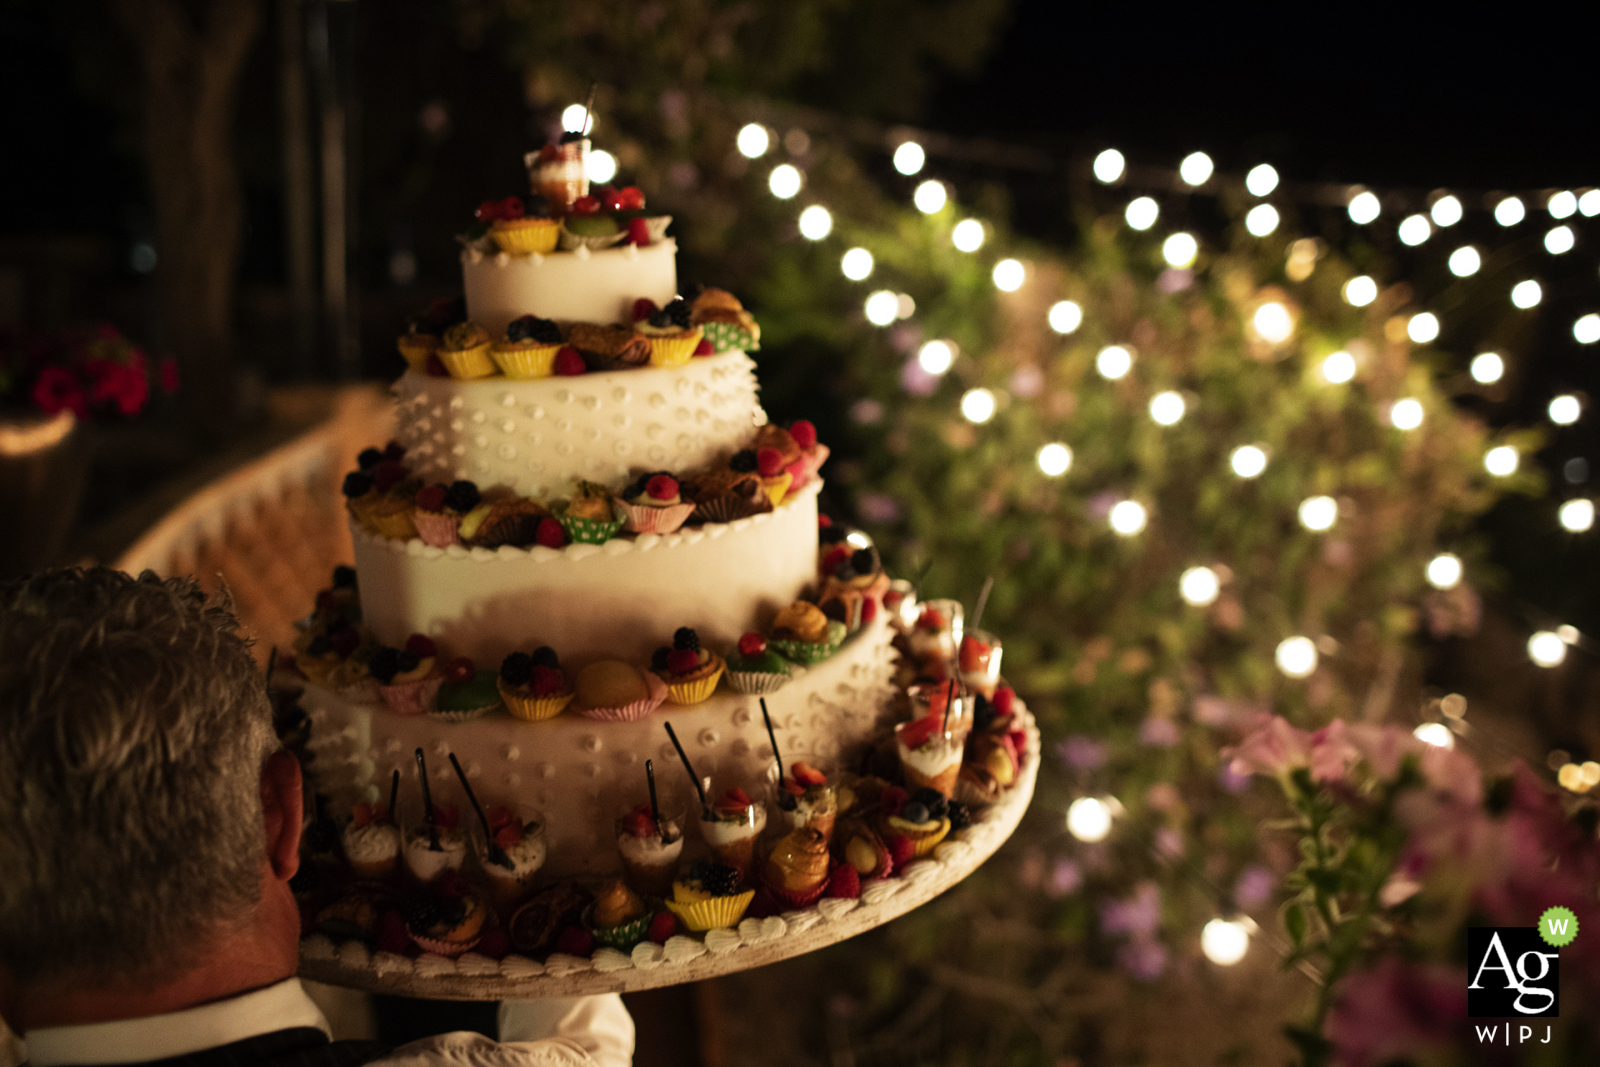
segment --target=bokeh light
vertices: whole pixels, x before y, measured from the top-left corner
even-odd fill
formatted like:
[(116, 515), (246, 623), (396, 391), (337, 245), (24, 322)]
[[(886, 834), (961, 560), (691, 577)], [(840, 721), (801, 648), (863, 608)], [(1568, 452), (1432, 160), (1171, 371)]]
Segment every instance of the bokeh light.
[(1252, 195), (1258, 197), (1264, 197), (1270, 194), (1279, 184), (1279, 176), (1275, 168), (1268, 164), (1263, 163), (1255, 166), (1246, 175), (1245, 183), (1247, 191)]
[(1181, 575), (1179, 586), (1180, 595), (1185, 602), (1193, 606), (1203, 607), (1212, 604), (1220, 594), (1220, 580), (1218, 575), (1211, 567), (1197, 566), (1186, 569)]
[(928, 341), (919, 349), (917, 358), (920, 367), (930, 375), (939, 376), (947, 372), (952, 367), (955, 354), (949, 342), (937, 339)]
[(1557, 633), (1547, 631), (1537, 631), (1530, 636), (1527, 643), (1527, 649), (1530, 659), (1538, 666), (1548, 668), (1556, 667), (1564, 661), (1566, 654), (1566, 644)]
[(1414, 398), (1405, 398), (1395, 402), (1390, 408), (1389, 413), (1390, 422), (1395, 428), (1405, 431), (1415, 430), (1423, 424), (1424, 412), (1421, 402)]
[(1518, 197), (1506, 197), (1498, 202), (1495, 207), (1493, 213), (1495, 219), (1500, 225), (1508, 227), (1519, 223), (1525, 218), (1526, 212), (1525, 205)]
[(1052, 442), (1040, 447), (1035, 460), (1041, 472), (1050, 477), (1058, 477), (1066, 473), (1072, 465), (1073, 453), (1070, 447), (1060, 442)]
[(1537, 281), (1529, 279), (1517, 283), (1511, 290), (1510, 299), (1514, 306), (1520, 309), (1527, 309), (1537, 306), (1542, 300), (1542, 288)]
[(781, 164), (772, 171), (769, 177), (769, 188), (773, 195), (781, 199), (790, 199), (797, 195), (801, 188), (802, 182), (802, 176), (797, 168), (789, 164)]
[(1334, 525), (1338, 516), (1338, 504), (1332, 496), (1320, 495), (1307, 498), (1300, 503), (1298, 510), (1298, 519), (1306, 529), (1318, 532), (1326, 531)]
[(1149, 405), (1149, 414), (1156, 423), (1165, 426), (1174, 425), (1182, 419), (1186, 410), (1186, 405), (1182, 396), (1174, 391), (1164, 391), (1153, 396)]
[(1453, 733), (1448, 726), (1440, 722), (1428, 722), (1417, 725), (1412, 734), (1419, 740), (1428, 745), (1440, 748), (1451, 749), (1455, 747), (1455, 738)]
[(1484, 462), (1485, 469), (1492, 475), (1499, 477), (1505, 477), (1515, 473), (1519, 465), (1519, 454), (1513, 446), (1503, 445), (1489, 450), (1485, 455)]
[(1369, 276), (1359, 275), (1348, 280), (1342, 288), (1342, 295), (1346, 302), (1355, 307), (1364, 307), (1371, 304), (1376, 299), (1378, 291), (1376, 281)]
[(1125, 376), (1132, 367), (1132, 354), (1126, 347), (1113, 345), (1102, 348), (1096, 358), (1096, 367), (1101, 376), (1110, 380), (1118, 380)]
[(869, 322), (879, 326), (888, 326), (898, 319), (899, 301), (895, 293), (885, 290), (879, 290), (869, 295), (864, 304), (865, 314)]
[(1470, 374), (1473, 379), (1481, 384), (1492, 384), (1501, 380), (1505, 371), (1504, 361), (1498, 353), (1486, 352), (1476, 356), (1470, 365)]
[(820, 205), (811, 205), (802, 212), (798, 221), (800, 233), (809, 240), (822, 240), (832, 231), (832, 218), (828, 210)]
[(913, 141), (906, 141), (898, 146), (893, 154), (892, 161), (894, 167), (900, 174), (909, 176), (914, 175), (921, 171), (925, 163), (925, 153), (921, 146)]
[(943, 183), (933, 180), (927, 180), (917, 186), (913, 195), (913, 203), (923, 214), (934, 214), (943, 209), (948, 199), (947, 191)]
[(1257, 445), (1245, 445), (1234, 449), (1230, 456), (1230, 467), (1239, 478), (1252, 479), (1262, 474), (1267, 467), (1268, 459), (1265, 451)]
[(1577, 422), (1581, 414), (1581, 401), (1576, 395), (1568, 394), (1562, 394), (1553, 398), (1548, 405), (1548, 416), (1552, 422), (1558, 425), (1570, 425)]
[(1600, 314), (1591, 313), (1583, 316), (1576, 320), (1573, 327), (1573, 336), (1580, 344), (1592, 344), (1600, 340)]
[(959, 251), (970, 253), (978, 250), (985, 241), (985, 232), (983, 224), (975, 219), (966, 219), (957, 223), (952, 232), (952, 242)]
[(1403, 219), (1398, 228), (1398, 236), (1402, 243), (1408, 246), (1416, 246), (1425, 242), (1432, 233), (1432, 227), (1426, 217), (1420, 214), (1413, 214)]
[(1275, 661), (1280, 671), (1289, 677), (1298, 679), (1308, 677), (1316, 670), (1319, 657), (1315, 643), (1307, 636), (1294, 636), (1285, 639), (1277, 645), (1275, 652)]
[(1546, 210), (1553, 218), (1562, 219), (1569, 217), (1578, 210), (1578, 198), (1570, 191), (1561, 191), (1552, 195), (1546, 205)]
[(1171, 234), (1163, 243), (1162, 250), (1163, 258), (1170, 267), (1185, 268), (1193, 264), (1198, 254), (1198, 243), (1192, 235), (1184, 232)]
[(1552, 228), (1545, 236), (1544, 241), (1545, 248), (1548, 252), (1555, 255), (1560, 255), (1572, 250), (1575, 245), (1575, 236), (1573, 230), (1568, 226), (1563, 225)]
[(1381, 212), (1381, 205), (1376, 195), (1368, 191), (1362, 191), (1350, 199), (1347, 210), (1352, 221), (1358, 224), (1368, 224), (1375, 220)]
[(841, 258), (841, 271), (849, 280), (860, 281), (870, 276), (874, 267), (874, 259), (871, 253), (863, 248), (858, 247), (848, 250)]
[(1438, 554), (1430, 560), (1425, 569), (1425, 577), (1429, 584), (1440, 590), (1448, 590), (1460, 584), (1463, 576), (1463, 564), (1459, 557), (1453, 553), (1446, 552)]
[(1222, 966), (1231, 966), (1241, 961), (1248, 952), (1250, 934), (1244, 922), (1214, 918), (1206, 923), (1202, 929), (1201, 938), (1201, 950), (1208, 960)]
[(1125, 211), (1125, 220), (1132, 229), (1139, 231), (1145, 231), (1152, 227), (1159, 217), (1159, 206), (1153, 198), (1144, 195), (1129, 202)]
[(1469, 277), (1476, 273), (1481, 267), (1481, 256), (1475, 248), (1469, 245), (1461, 247), (1452, 252), (1447, 262), (1448, 269), (1457, 277)]
[(1557, 513), (1561, 527), (1570, 532), (1579, 533), (1589, 531), (1594, 526), (1595, 512), (1594, 502), (1585, 498), (1579, 498), (1564, 502)]
[(1098, 154), (1093, 161), (1093, 172), (1097, 180), (1107, 184), (1115, 182), (1123, 176), (1126, 165), (1124, 155), (1115, 149), (1106, 149)]
[(1406, 329), (1408, 337), (1414, 342), (1420, 344), (1428, 343), (1434, 340), (1439, 336), (1440, 324), (1437, 316), (1429, 312), (1424, 312), (1413, 316), (1408, 320)]
[(1324, 359), (1320, 367), (1320, 372), (1323, 378), (1330, 383), (1340, 384), (1352, 381), (1357, 370), (1355, 361), (1349, 352), (1343, 350), (1332, 353)]
[(1206, 153), (1197, 151), (1190, 154), (1183, 159), (1179, 166), (1179, 175), (1184, 182), (1191, 186), (1199, 186), (1208, 181), (1214, 170), (1214, 163)]
[(615, 156), (603, 150), (591, 150), (587, 156), (585, 164), (585, 172), (590, 182), (596, 184), (604, 184), (613, 180), (617, 174), (618, 164)]
[(1273, 344), (1280, 344), (1291, 336), (1294, 327), (1293, 318), (1285, 305), (1277, 301), (1269, 301), (1259, 305), (1252, 318), (1252, 324), (1255, 332), (1263, 339)]
[(1248, 232), (1252, 235), (1258, 237), (1264, 237), (1271, 234), (1277, 229), (1280, 219), (1278, 211), (1271, 204), (1260, 204), (1250, 209), (1245, 218), (1245, 225)]
[(1109, 833), (1112, 823), (1112, 815), (1110, 807), (1100, 799), (1092, 797), (1082, 797), (1073, 801), (1067, 810), (1066, 821), (1067, 829), (1076, 838), (1087, 843), (1102, 841)]
[(1445, 195), (1434, 202), (1430, 211), (1433, 222), (1438, 226), (1445, 227), (1455, 225), (1463, 218), (1463, 210), (1460, 200), (1453, 195)]
[(996, 410), (996, 397), (990, 390), (981, 387), (968, 390), (962, 397), (960, 406), (963, 417), (974, 424), (983, 424), (991, 420)]
[(1008, 258), (995, 263), (992, 273), (992, 279), (996, 287), (1007, 292), (1013, 292), (1021, 288), (1026, 279), (1026, 271), (1023, 264), (1016, 259)]
[[(582, 103), (572, 103), (562, 110), (561, 120), (563, 130), (570, 132), (582, 131), (590, 117), (587, 108)], [(593, 133), (593, 125), (591, 121), (589, 129)]]
[(1075, 332), (1083, 322), (1083, 313), (1080, 305), (1070, 300), (1061, 300), (1052, 305), (1048, 313), (1048, 322), (1051, 329), (1059, 334), (1066, 335)]
[(1143, 531), (1147, 522), (1147, 513), (1145, 508), (1136, 501), (1124, 500), (1114, 505), (1109, 512), (1108, 520), (1113, 531), (1123, 536), (1131, 536)]
[(763, 155), (769, 150), (771, 139), (767, 129), (759, 124), (751, 123), (741, 128), (737, 136), (736, 145), (739, 152), (747, 158), (754, 159)]

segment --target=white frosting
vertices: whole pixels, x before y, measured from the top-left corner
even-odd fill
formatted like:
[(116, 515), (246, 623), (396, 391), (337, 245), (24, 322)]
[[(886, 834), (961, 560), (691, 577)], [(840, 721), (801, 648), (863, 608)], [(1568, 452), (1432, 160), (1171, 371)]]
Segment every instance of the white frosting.
[(453, 655), (466, 655), (481, 665), (496, 665), (509, 652), (548, 642), (556, 648), (564, 666), (574, 670), (598, 658), (623, 658), (646, 664), (652, 649), (667, 641), (679, 626), (691, 626), (710, 647), (731, 648), (745, 631), (766, 627), (780, 608), (796, 600), (814, 578), (817, 541), (817, 494), (822, 483), (814, 480), (775, 511), (725, 524), (710, 524), (668, 535), (613, 540), (602, 546), (575, 544), (564, 548), (441, 549), (381, 538), (353, 528), (354, 551), (364, 620), (381, 642), (400, 647), (411, 633), (429, 634)]
[(511, 320), (529, 314), (557, 320), (607, 324), (630, 321), (633, 303), (643, 296), (664, 307), (677, 293), (674, 239), (668, 238), (644, 247), (629, 245), (585, 253), (555, 252), (545, 255), (485, 255), (468, 250), (461, 255), (467, 315), (499, 338)]
[(645, 368), (526, 380), (495, 377), (470, 381), (406, 373), (392, 385), (398, 408), (398, 439), (407, 449), (406, 465), (418, 476), (431, 481), (473, 480), (483, 489), (504, 486), (541, 501), (570, 495), (575, 477), (604, 482), (619, 490), (636, 472), (659, 469), (688, 471), (747, 445), (765, 417), (758, 405), (753, 361), (741, 351), (694, 359), (677, 368)]
[(348, 859), (357, 862), (377, 863), (397, 856), (400, 846), (400, 833), (394, 825), (386, 823), (373, 823), (359, 827), (353, 822), (345, 827), (342, 837), (343, 846)]
[(795, 807), (791, 809), (779, 809), (783, 819), (790, 829), (797, 829), (807, 826), (818, 816), (837, 811), (836, 795), (831, 787), (818, 787), (810, 790), (805, 795), (795, 798)]
[(664, 842), (659, 835), (641, 838), (627, 833), (618, 834), (617, 841), (619, 850), (628, 861), (640, 866), (651, 867), (670, 864), (678, 859), (683, 849), (683, 836), (680, 827), (674, 822), (665, 819), (661, 827), (668, 831), (669, 840)]
[(959, 742), (935, 736), (919, 748), (909, 749), (897, 739), (897, 749), (903, 764), (930, 778), (946, 770), (953, 764), (959, 764), (963, 756), (964, 746)]
[(715, 845), (722, 845), (741, 840), (759, 834), (764, 830), (767, 820), (765, 808), (758, 803), (749, 808), (748, 816), (737, 821), (721, 819), (708, 819), (702, 818), (700, 823), (703, 835), (708, 843)]
[(440, 831), (438, 836), (441, 848), (437, 852), (430, 847), (430, 838), (428, 828), (424, 825), (410, 829), (404, 848), (404, 858), (408, 869), (422, 882), (427, 883), (447, 869), (459, 869), (464, 861), (467, 849), (467, 842), (460, 830)]
[(545, 863), (547, 851), (542, 832), (527, 833), (516, 843), (504, 849), (507, 857), (514, 866), (509, 871), (502, 865), (484, 862), (485, 869), (498, 878), (520, 881), (525, 881), (533, 876)]

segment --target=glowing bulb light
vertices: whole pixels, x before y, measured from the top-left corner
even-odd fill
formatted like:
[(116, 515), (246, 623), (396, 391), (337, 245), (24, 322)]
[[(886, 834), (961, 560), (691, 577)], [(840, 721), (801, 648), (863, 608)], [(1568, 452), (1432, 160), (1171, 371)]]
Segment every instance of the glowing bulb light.
[(1362, 225), (1370, 223), (1378, 217), (1381, 211), (1381, 205), (1376, 195), (1368, 191), (1363, 191), (1350, 199), (1347, 209), (1349, 216), (1353, 222)]
[(1339, 384), (1351, 381), (1355, 375), (1357, 369), (1354, 358), (1347, 351), (1337, 351), (1325, 358), (1321, 365), (1320, 372), (1324, 379), (1330, 383)]
[(769, 189), (774, 196), (780, 199), (790, 199), (797, 195), (802, 185), (802, 177), (798, 169), (789, 164), (781, 164), (773, 170), (769, 176)]
[(1255, 331), (1261, 338), (1272, 344), (1280, 344), (1289, 338), (1293, 331), (1293, 320), (1288, 310), (1281, 302), (1269, 301), (1259, 306), (1253, 315), (1252, 324)]
[(895, 293), (885, 290), (880, 290), (871, 294), (865, 301), (864, 308), (868, 321), (877, 326), (888, 326), (898, 319), (899, 301)]
[(1600, 213), (1600, 189), (1591, 189), (1578, 198), (1577, 207), (1580, 213), (1587, 217), (1593, 217)]
[(1321, 495), (1307, 498), (1298, 507), (1298, 519), (1306, 529), (1318, 532), (1326, 531), (1334, 525), (1338, 516), (1338, 504), (1332, 496)]
[(914, 175), (921, 171), (925, 163), (925, 153), (920, 145), (912, 141), (905, 141), (897, 147), (892, 158), (892, 163), (896, 171), (903, 175), (909, 176)]
[(1538, 631), (1531, 635), (1527, 643), (1527, 650), (1530, 658), (1536, 665), (1546, 668), (1554, 668), (1564, 661), (1566, 653), (1566, 644), (1557, 633), (1547, 631)]
[(587, 156), (585, 167), (586, 175), (591, 182), (597, 184), (603, 184), (611, 181), (616, 175), (618, 168), (617, 160), (611, 153), (601, 150), (593, 150)]
[(1112, 823), (1112, 815), (1110, 807), (1100, 799), (1092, 797), (1082, 797), (1073, 801), (1067, 810), (1066, 821), (1067, 829), (1076, 838), (1087, 843), (1102, 841), (1109, 833)]
[(1537, 281), (1529, 279), (1518, 283), (1511, 289), (1511, 301), (1516, 308), (1527, 309), (1537, 306), (1542, 298), (1542, 288)]
[(1568, 226), (1563, 225), (1555, 227), (1548, 232), (1544, 239), (1545, 248), (1550, 254), (1557, 255), (1563, 254), (1571, 250), (1575, 245), (1575, 236), (1573, 230)]
[(1492, 475), (1499, 477), (1505, 477), (1515, 473), (1519, 465), (1519, 456), (1514, 446), (1504, 445), (1489, 450), (1484, 457), (1484, 467)]
[(1415, 430), (1422, 425), (1424, 414), (1422, 404), (1416, 398), (1405, 398), (1394, 403), (1391, 407), (1389, 413), (1390, 422), (1395, 428), (1405, 431)]
[(947, 192), (943, 183), (933, 180), (928, 180), (919, 184), (913, 193), (913, 202), (919, 211), (925, 214), (934, 214), (941, 210), (947, 202), (948, 198)]
[(1163, 243), (1162, 250), (1163, 257), (1168, 265), (1177, 268), (1186, 268), (1193, 264), (1198, 254), (1198, 243), (1192, 235), (1182, 232), (1171, 234)]
[(1198, 566), (1186, 569), (1180, 576), (1179, 589), (1180, 595), (1185, 602), (1193, 606), (1202, 607), (1212, 604), (1217, 598), (1220, 592), (1220, 579), (1216, 572), (1208, 567)]
[(1041, 447), (1036, 456), (1036, 462), (1042, 473), (1049, 477), (1059, 477), (1069, 470), (1073, 461), (1073, 453), (1070, 447), (1062, 443), (1052, 442)]
[(1470, 373), (1472, 378), (1481, 384), (1492, 384), (1501, 380), (1504, 374), (1504, 361), (1496, 352), (1482, 353), (1475, 357), (1470, 365)]
[(1214, 168), (1213, 162), (1208, 155), (1202, 152), (1194, 152), (1185, 157), (1181, 162), (1179, 168), (1179, 175), (1184, 182), (1191, 186), (1199, 186), (1204, 184), (1212, 175)]
[(1569, 217), (1578, 210), (1578, 200), (1572, 191), (1561, 191), (1552, 195), (1546, 205), (1546, 209), (1553, 218), (1562, 219)]
[(996, 410), (996, 397), (990, 390), (981, 387), (968, 390), (962, 397), (960, 404), (961, 413), (966, 420), (975, 424), (982, 424), (991, 420)]
[(1473, 246), (1462, 246), (1451, 253), (1446, 265), (1452, 274), (1458, 277), (1467, 277), (1477, 273), (1481, 266), (1481, 256)]
[(1062, 300), (1052, 305), (1048, 313), (1048, 322), (1051, 329), (1058, 334), (1066, 335), (1075, 332), (1083, 322), (1083, 313), (1080, 305), (1070, 300)]
[(1461, 582), (1463, 575), (1463, 564), (1459, 557), (1452, 553), (1439, 553), (1426, 565), (1425, 576), (1429, 584), (1440, 590), (1447, 590), (1455, 587)]
[(1149, 416), (1157, 423), (1164, 426), (1174, 425), (1182, 419), (1186, 410), (1186, 405), (1182, 396), (1174, 391), (1164, 391), (1153, 396), (1149, 405)]
[(1414, 214), (1402, 220), (1398, 228), (1398, 236), (1402, 243), (1408, 246), (1417, 246), (1426, 241), (1431, 234), (1432, 228), (1427, 218), (1420, 214)]
[(736, 139), (736, 146), (741, 155), (751, 159), (759, 158), (767, 152), (771, 143), (771, 138), (766, 128), (758, 124), (750, 123), (741, 128)]
[(1230, 454), (1230, 467), (1239, 478), (1252, 479), (1259, 476), (1265, 471), (1268, 461), (1265, 451), (1256, 445), (1245, 445), (1237, 448)]
[(874, 259), (871, 253), (863, 248), (858, 247), (848, 250), (841, 258), (841, 271), (849, 280), (858, 281), (866, 279), (872, 273), (874, 266)]
[(1022, 263), (1016, 259), (1006, 258), (996, 263), (992, 272), (992, 279), (996, 287), (1007, 292), (1013, 292), (1021, 288), (1026, 279), (1026, 271)]
[(1558, 425), (1570, 425), (1578, 421), (1581, 413), (1581, 403), (1577, 396), (1569, 394), (1563, 394), (1553, 398), (1548, 405), (1548, 415), (1551, 421)]
[(1159, 206), (1153, 198), (1145, 196), (1130, 201), (1125, 211), (1125, 219), (1130, 228), (1139, 231), (1149, 230), (1155, 223), (1159, 216)]
[(919, 349), (917, 359), (921, 368), (930, 375), (939, 376), (947, 372), (953, 364), (955, 354), (950, 344), (942, 340), (930, 340)]
[(1369, 305), (1376, 299), (1378, 291), (1376, 282), (1369, 276), (1361, 275), (1349, 279), (1342, 288), (1342, 295), (1346, 302), (1355, 307), (1364, 307)]
[(1453, 732), (1444, 723), (1436, 722), (1427, 722), (1419, 725), (1414, 729), (1413, 734), (1417, 739), (1428, 745), (1445, 749), (1454, 749), (1455, 741)]
[(1318, 654), (1315, 644), (1310, 638), (1303, 636), (1292, 636), (1279, 643), (1275, 651), (1275, 661), (1278, 669), (1288, 677), (1299, 679), (1308, 677), (1315, 671), (1318, 663)]
[(1276, 209), (1270, 204), (1260, 204), (1250, 209), (1245, 218), (1245, 225), (1248, 232), (1253, 236), (1264, 237), (1274, 232), (1279, 225), (1280, 217)]
[(820, 205), (811, 205), (802, 212), (798, 220), (799, 232), (806, 238), (812, 240), (820, 240), (828, 236), (832, 228), (832, 218), (828, 210)]
[(573, 103), (564, 108), (561, 115), (562, 127), (564, 131), (573, 132), (582, 131), (589, 118), (588, 110), (583, 104)]
[(1463, 210), (1460, 200), (1453, 195), (1447, 195), (1434, 202), (1430, 212), (1433, 221), (1437, 226), (1446, 227), (1454, 225), (1463, 218)]
[(1592, 344), (1600, 340), (1600, 314), (1591, 313), (1583, 316), (1576, 320), (1573, 327), (1573, 336), (1580, 344)]
[(1241, 961), (1248, 952), (1250, 933), (1243, 922), (1214, 918), (1206, 923), (1201, 932), (1201, 949), (1207, 959), (1221, 966), (1231, 966)]
[(970, 253), (978, 250), (983, 244), (985, 237), (985, 231), (982, 223), (975, 219), (966, 219), (956, 224), (952, 231), (952, 242), (959, 251)]
[(1407, 322), (1407, 336), (1414, 342), (1420, 344), (1428, 343), (1434, 340), (1439, 336), (1440, 326), (1438, 318), (1432, 313), (1425, 312), (1412, 316)]
[(1096, 179), (1103, 183), (1108, 184), (1114, 183), (1124, 175), (1126, 165), (1124, 155), (1115, 149), (1106, 149), (1098, 154), (1093, 161), (1093, 172)]
[(1497, 203), (1493, 212), (1496, 222), (1505, 227), (1514, 226), (1525, 218), (1526, 210), (1522, 201), (1515, 197), (1506, 197)]
[(1108, 521), (1113, 531), (1122, 536), (1132, 536), (1142, 531), (1147, 523), (1147, 511), (1141, 504), (1131, 500), (1123, 500), (1114, 505), (1109, 512)]
[(1580, 498), (1567, 501), (1562, 504), (1558, 512), (1558, 518), (1561, 526), (1569, 532), (1586, 532), (1594, 526), (1595, 508), (1593, 502), (1588, 499)]
[(1118, 380), (1125, 376), (1132, 367), (1132, 354), (1127, 348), (1113, 345), (1101, 349), (1096, 358), (1096, 367), (1101, 376), (1109, 380)]
[(1279, 184), (1279, 176), (1276, 170), (1269, 164), (1262, 163), (1255, 166), (1246, 175), (1245, 183), (1247, 191), (1252, 195), (1258, 197), (1264, 197), (1270, 194)]

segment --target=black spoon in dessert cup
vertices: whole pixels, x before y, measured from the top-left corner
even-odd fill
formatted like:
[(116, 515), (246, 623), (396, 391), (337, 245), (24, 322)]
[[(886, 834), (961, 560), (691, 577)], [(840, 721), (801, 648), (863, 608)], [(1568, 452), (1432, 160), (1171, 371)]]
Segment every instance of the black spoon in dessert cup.
[(429, 834), (429, 850), (442, 853), (443, 848), (440, 842), (433, 806), (431, 800), (431, 792), (423, 749), (419, 746), (415, 751), (424, 803), (425, 816)]
[(645, 766), (652, 819), (657, 828), (659, 838), (664, 845), (669, 843), (669, 833), (662, 820), (653, 770), (653, 760), (647, 758)]
[(392, 774), (388, 808), (388, 817), (391, 822), (398, 826), (397, 797), (400, 779), (400, 772), (397, 766)]
[(702, 808), (702, 819), (710, 819), (710, 808), (706, 795), (704, 786), (695, 771), (681, 743), (669, 722), (665, 722), (664, 726), (694, 786)]
[(776, 781), (773, 787), (776, 802), (781, 809), (788, 811), (795, 809), (797, 801), (783, 788), (785, 770), (776, 739), (774, 728), (764, 696), (759, 700), (776, 767)]
[(450, 752), (448, 757), (474, 810), (479, 818), (486, 839), (486, 851), (489, 861), (508, 870), (514, 870), (515, 866), (503, 847), (495, 841), (493, 832), (484, 810), (471, 787), (468, 778), (454, 753)]

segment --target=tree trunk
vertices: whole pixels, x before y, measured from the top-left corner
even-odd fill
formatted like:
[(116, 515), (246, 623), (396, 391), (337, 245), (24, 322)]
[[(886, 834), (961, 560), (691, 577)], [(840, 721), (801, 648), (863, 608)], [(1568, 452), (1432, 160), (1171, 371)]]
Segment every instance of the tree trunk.
[(208, 440), (220, 439), (230, 431), (238, 402), (231, 344), (235, 278), (242, 237), (243, 197), (233, 150), (233, 123), (239, 78), (261, 21), (261, 0), (114, 0), (115, 9), (138, 47), (144, 70), (144, 143), (157, 219), (158, 249), (157, 278), (166, 333), (181, 373), (183, 402), (192, 429)]

